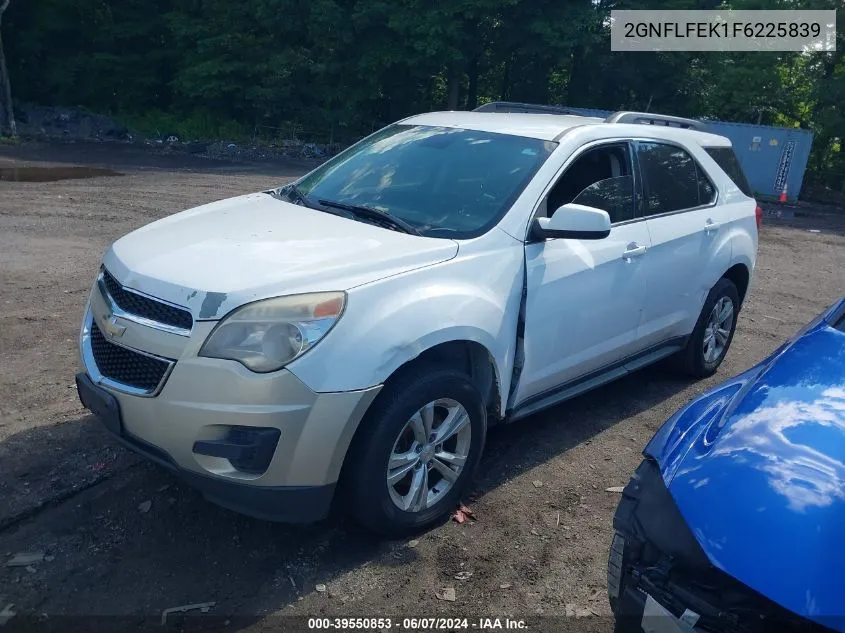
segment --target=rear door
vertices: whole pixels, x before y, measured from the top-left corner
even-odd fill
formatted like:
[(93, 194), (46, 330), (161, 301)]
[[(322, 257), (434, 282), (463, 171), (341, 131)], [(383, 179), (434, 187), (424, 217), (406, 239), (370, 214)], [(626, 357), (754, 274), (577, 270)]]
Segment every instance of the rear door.
[(731, 256), (729, 234), (718, 205), (718, 191), (706, 172), (683, 146), (662, 140), (642, 140), (635, 143), (637, 161), (644, 191), (642, 210), (650, 236), (651, 248), (644, 262), (648, 284), (639, 333), (640, 343), (648, 347), (691, 334), (711, 283), (729, 268)]

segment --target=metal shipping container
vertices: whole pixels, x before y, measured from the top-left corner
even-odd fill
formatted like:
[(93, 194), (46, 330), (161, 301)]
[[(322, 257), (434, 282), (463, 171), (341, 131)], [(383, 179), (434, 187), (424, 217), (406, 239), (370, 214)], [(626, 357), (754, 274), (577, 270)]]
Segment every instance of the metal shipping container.
[[(794, 201), (800, 193), (814, 135), (809, 130), (717, 121), (706, 121), (710, 132), (729, 138), (755, 195), (771, 197), (779, 197), (785, 185), (788, 200)], [(586, 115), (604, 118), (613, 113), (613, 111), (570, 107), (570, 109)]]

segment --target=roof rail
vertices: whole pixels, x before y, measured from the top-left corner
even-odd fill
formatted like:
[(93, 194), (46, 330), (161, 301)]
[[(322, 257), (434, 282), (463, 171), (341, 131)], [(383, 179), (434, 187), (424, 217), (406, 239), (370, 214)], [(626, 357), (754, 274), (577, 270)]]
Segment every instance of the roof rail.
[(607, 117), (604, 122), (611, 123), (628, 123), (652, 125), (659, 125), (704, 131), (707, 129), (706, 123), (702, 121), (666, 115), (639, 112), (619, 111)]
[(582, 116), (584, 115), (564, 107), (515, 102), (499, 101), (484, 104), (472, 110), (475, 112), (517, 113), (528, 113), (547, 114), (570, 115)]

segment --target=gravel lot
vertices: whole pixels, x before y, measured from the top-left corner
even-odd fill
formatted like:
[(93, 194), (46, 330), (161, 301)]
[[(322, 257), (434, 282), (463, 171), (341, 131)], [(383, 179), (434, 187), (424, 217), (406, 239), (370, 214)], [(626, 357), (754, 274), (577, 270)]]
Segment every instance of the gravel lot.
[[(307, 529), (264, 523), (219, 510), (167, 474), (120, 449), (79, 404), (72, 381), (76, 367), (76, 338), (83, 305), (101, 254), (111, 241), (145, 223), (191, 206), (275, 185), (303, 170), (301, 166), (235, 165), (188, 157), (159, 157), (140, 152), (81, 147), (0, 148), (0, 168), (41, 160), (97, 163), (123, 172), (122, 176), (40, 183), (0, 182), (0, 569), (0, 626), (3, 607), (12, 602), (16, 613), (3, 630), (94, 628), (112, 631), (160, 628), (162, 610), (181, 605), (214, 602), (204, 620), (229, 631), (278, 629), (291, 622), (273, 615), (385, 616), (394, 618), (393, 631), (406, 616), (515, 616), (532, 619), (533, 628), (612, 631), (606, 594), (605, 565), (617, 495), (605, 488), (624, 485), (640, 459), (640, 450), (667, 416), (709, 386), (754, 364), (845, 291), (845, 209), (768, 220), (762, 232), (758, 268), (729, 356), (715, 378), (701, 382), (682, 381), (661, 366), (648, 369), (524, 421), (492, 432), (471, 505), (478, 521), (463, 524), (447, 523), (410, 541), (378, 542), (337, 517)], [(29, 568), (3, 565), (14, 553), (43, 551), (47, 558)], [(442, 588), (455, 588), (454, 603), (436, 597)], [(199, 618), (175, 615), (167, 622), (198, 623)]]

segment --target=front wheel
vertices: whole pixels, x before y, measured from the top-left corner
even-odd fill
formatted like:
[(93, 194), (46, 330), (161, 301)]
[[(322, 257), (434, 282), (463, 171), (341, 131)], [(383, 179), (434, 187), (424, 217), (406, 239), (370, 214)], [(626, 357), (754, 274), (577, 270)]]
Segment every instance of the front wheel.
[(426, 364), (407, 370), (389, 382), (373, 404), (347, 456), (341, 490), (352, 518), (365, 527), (382, 534), (396, 535), (426, 527), (444, 518), (457, 504), (472, 479), (483, 449), (486, 432), (486, 413), (482, 397), (468, 375), (459, 371)]
[(686, 346), (676, 357), (677, 363), (683, 371), (697, 378), (707, 377), (715, 373), (726, 355), (734, 336), (740, 304), (737, 288), (729, 279), (721, 278), (709, 292), (693, 332), (690, 337)]

